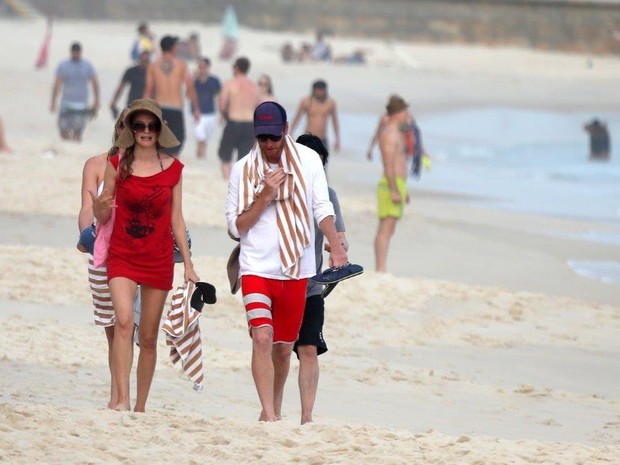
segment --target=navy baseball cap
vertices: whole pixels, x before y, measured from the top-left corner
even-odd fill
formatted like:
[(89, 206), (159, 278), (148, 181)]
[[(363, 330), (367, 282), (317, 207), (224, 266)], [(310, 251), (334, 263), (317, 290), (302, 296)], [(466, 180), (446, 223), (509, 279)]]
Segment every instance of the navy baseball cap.
[(262, 135), (272, 135), (277, 136), (282, 135), (287, 122), (287, 115), (285, 110), (279, 103), (272, 101), (266, 101), (257, 106), (254, 112), (254, 132), (255, 136)]

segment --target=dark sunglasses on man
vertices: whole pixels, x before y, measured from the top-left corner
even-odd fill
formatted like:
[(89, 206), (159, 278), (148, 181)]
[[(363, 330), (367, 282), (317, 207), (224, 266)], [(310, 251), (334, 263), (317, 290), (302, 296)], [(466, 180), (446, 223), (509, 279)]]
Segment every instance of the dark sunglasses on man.
[(267, 141), (268, 140), (275, 142), (277, 142), (281, 140), (283, 136), (282, 134), (276, 136), (276, 135), (265, 134), (261, 134), (256, 136), (257, 141), (263, 143)]

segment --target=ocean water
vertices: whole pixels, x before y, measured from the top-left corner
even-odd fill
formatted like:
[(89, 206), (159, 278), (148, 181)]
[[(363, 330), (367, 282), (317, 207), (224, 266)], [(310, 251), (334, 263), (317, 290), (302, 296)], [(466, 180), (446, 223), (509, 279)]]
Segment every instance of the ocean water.
[[(432, 169), (422, 173), (420, 180), (409, 179), (410, 186), (439, 192), (465, 194), (467, 200), (485, 208), (495, 208), (591, 221), (595, 224), (620, 225), (620, 113), (551, 112), (498, 107), (487, 107), (417, 115), (425, 148), (432, 158)], [(342, 138), (346, 145), (354, 150), (360, 162), (364, 162), (366, 150), (377, 122), (378, 115), (341, 114)], [(589, 162), (589, 136), (582, 127), (595, 117), (607, 122), (611, 140), (611, 158), (609, 162)], [(617, 262), (598, 263), (586, 261), (572, 261), (568, 266), (582, 276), (607, 282), (620, 282)], [(620, 236), (595, 229), (577, 239), (602, 243), (615, 247), (620, 247)], [(375, 163), (379, 163), (378, 149), (375, 149)]]

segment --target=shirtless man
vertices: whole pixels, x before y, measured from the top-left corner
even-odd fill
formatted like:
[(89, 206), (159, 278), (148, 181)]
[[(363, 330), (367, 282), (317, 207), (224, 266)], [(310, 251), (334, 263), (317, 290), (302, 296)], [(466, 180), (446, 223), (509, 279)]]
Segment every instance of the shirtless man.
[(337, 114), (336, 103), (333, 99), (328, 96), (327, 83), (322, 80), (317, 80), (312, 85), (312, 92), (310, 96), (304, 98), (300, 103), (295, 117), (292, 124), (291, 133), (294, 133), (297, 126), (303, 114), (307, 117), (306, 133), (310, 133), (318, 136), (322, 141), (325, 146), (329, 151), (327, 123), (330, 116), (332, 120), (335, 137), (334, 149), (338, 152), (340, 149), (340, 140), (339, 123)]
[(163, 118), (179, 141), (180, 146), (161, 150), (173, 156), (178, 156), (182, 148), (185, 137), (185, 128), (183, 112), (184, 104), (182, 90), (184, 84), (187, 97), (191, 100), (192, 104), (194, 121), (198, 123), (200, 116), (198, 101), (193, 83), (186, 62), (176, 57), (176, 47), (178, 38), (166, 35), (160, 41), (162, 53), (159, 59), (149, 65), (147, 71), (144, 98), (155, 99), (161, 106)]
[(408, 105), (400, 96), (392, 95), (386, 107), (387, 113), (387, 123), (380, 135), (379, 143), (382, 156), (383, 174), (378, 186), (377, 194), (379, 223), (375, 243), (376, 272), (387, 272), (387, 257), (389, 242), (394, 233), (397, 222), (402, 216), (405, 204), (409, 201), (406, 182), (407, 174), (407, 158), (402, 130), (407, 127), (409, 113), (407, 109)]
[(218, 153), (221, 161), (222, 174), (225, 180), (229, 179), (232, 168), (233, 151), (237, 149), (237, 159), (241, 159), (250, 152), (255, 142), (253, 120), (254, 111), (259, 101), (258, 86), (247, 76), (250, 66), (250, 61), (244, 57), (239, 57), (233, 65), (233, 78), (224, 83), (218, 99), (219, 111), (226, 123), (222, 136)]

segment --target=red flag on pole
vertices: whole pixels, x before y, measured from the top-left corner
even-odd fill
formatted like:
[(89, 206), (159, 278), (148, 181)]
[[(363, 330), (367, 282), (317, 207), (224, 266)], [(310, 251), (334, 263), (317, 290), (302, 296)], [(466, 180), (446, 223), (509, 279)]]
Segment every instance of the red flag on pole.
[(35, 64), (36, 69), (40, 69), (46, 67), (47, 65), (52, 34), (52, 20), (53, 19), (49, 18), (47, 24), (47, 30), (37, 58)]

